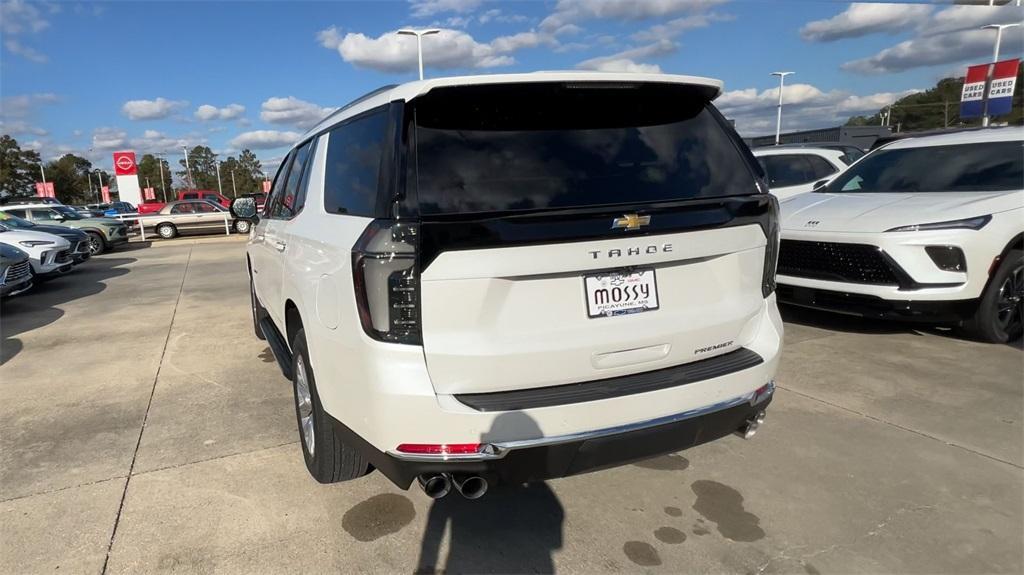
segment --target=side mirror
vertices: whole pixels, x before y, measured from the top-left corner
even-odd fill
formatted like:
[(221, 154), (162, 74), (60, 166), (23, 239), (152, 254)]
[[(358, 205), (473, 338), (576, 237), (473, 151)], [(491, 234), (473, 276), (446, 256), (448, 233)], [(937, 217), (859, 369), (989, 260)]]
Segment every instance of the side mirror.
[(235, 219), (246, 220), (254, 224), (258, 223), (259, 217), (258, 218), (255, 199), (251, 197), (240, 197), (233, 200), (229, 208), (231, 214)]
[(813, 190), (816, 191), (823, 188), (828, 184), (829, 180), (828, 179), (824, 179), (816, 182), (813, 186)]
[(55, 214), (53, 218), (55, 221), (62, 222), (66, 220), (65, 216), (61, 214)]

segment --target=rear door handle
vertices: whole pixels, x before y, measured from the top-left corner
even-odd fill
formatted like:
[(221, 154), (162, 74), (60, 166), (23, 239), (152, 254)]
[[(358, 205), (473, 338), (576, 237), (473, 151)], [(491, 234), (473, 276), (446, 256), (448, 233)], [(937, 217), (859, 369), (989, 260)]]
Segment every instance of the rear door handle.
[(277, 250), (277, 251), (282, 252), (286, 250), (287, 244), (284, 242), (280, 241), (276, 241), (274, 245)]

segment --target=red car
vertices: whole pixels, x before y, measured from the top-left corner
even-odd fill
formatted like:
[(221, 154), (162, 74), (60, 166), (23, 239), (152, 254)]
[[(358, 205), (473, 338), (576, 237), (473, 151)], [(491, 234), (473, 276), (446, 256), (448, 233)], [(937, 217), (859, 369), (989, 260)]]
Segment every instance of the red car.
[[(177, 196), (177, 200), (207, 200), (218, 204), (226, 208), (230, 207), (231, 200), (225, 196), (217, 192), (208, 190), (183, 190), (178, 192)], [(138, 206), (138, 214), (157, 213), (167, 204), (161, 202), (146, 202)]]

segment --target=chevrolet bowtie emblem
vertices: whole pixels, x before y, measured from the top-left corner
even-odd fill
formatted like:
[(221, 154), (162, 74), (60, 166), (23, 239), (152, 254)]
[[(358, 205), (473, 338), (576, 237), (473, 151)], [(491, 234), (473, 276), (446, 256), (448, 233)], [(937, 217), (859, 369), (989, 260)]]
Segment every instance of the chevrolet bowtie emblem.
[(624, 214), (622, 217), (613, 219), (612, 229), (636, 230), (643, 226), (649, 225), (652, 217), (648, 215), (628, 214)]

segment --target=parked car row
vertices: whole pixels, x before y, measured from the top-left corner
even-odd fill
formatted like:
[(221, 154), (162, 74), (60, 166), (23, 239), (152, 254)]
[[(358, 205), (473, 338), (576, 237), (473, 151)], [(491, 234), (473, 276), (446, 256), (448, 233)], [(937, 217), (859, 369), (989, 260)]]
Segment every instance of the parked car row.
[(89, 236), (83, 231), (69, 227), (37, 224), (0, 211), (0, 295), (9, 296), (24, 292), (37, 283), (68, 272), (76, 266), (88, 260), (91, 256)]
[(89, 252), (93, 255), (101, 254), (128, 241), (128, 228), (125, 223), (106, 217), (86, 217), (74, 209), (59, 203), (8, 203), (0, 206), (0, 212), (37, 224), (51, 225), (80, 230), (86, 234), (89, 244)]

